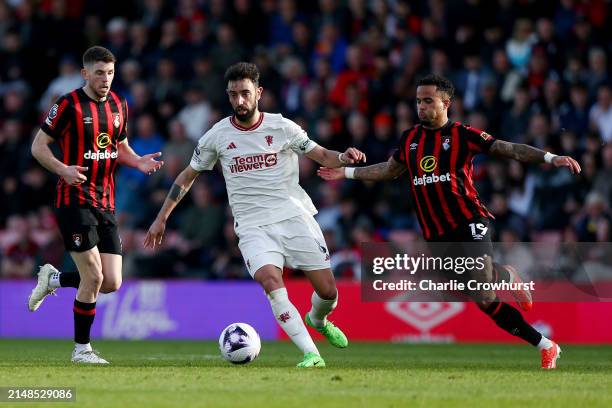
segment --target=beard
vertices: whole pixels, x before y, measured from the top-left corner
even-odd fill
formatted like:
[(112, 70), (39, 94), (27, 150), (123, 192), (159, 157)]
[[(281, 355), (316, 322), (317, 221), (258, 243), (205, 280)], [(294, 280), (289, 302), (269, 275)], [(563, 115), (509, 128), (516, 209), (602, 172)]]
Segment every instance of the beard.
[(426, 117), (422, 119), (420, 117), (419, 120), (420, 124), (424, 125), (425, 126), (431, 126), (432, 124), (432, 120), (429, 118)]
[(235, 116), (239, 121), (244, 122), (248, 122), (254, 115), (256, 108), (256, 106), (251, 109), (247, 109), (245, 113), (239, 114), (237, 109), (234, 109)]

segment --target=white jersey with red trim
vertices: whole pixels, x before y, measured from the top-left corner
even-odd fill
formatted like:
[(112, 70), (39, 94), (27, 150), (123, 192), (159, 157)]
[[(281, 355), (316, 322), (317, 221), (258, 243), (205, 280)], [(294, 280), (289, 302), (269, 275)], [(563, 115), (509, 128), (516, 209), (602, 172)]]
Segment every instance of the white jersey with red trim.
[(199, 172), (212, 169), (217, 161), (220, 162), (225, 180), (230, 205), (237, 224), (241, 226), (254, 226), (271, 224), (303, 214), (315, 215), (317, 211), (310, 198), (299, 184), (298, 154), (309, 153), (317, 144), (309, 139), (305, 131), (297, 124), (281, 115), (261, 112), (258, 122), (248, 129), (240, 126), (233, 117), (224, 118), (218, 122), (200, 138), (193, 154), (190, 165), (193, 169)]

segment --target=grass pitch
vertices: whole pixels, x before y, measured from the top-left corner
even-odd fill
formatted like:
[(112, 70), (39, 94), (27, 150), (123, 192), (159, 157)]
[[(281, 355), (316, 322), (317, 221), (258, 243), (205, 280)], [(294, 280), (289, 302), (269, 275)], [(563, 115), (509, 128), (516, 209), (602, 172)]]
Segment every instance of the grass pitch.
[[(68, 341), (46, 340), (0, 340), (0, 386), (76, 387), (76, 403), (52, 403), (53, 407), (141, 407), (303, 407), (318, 408), (325, 407), (494, 406), (498, 407), (537, 406), (573, 407), (612, 406), (612, 346), (562, 346), (563, 353), (557, 370), (546, 371), (539, 369), (539, 353), (533, 348), (523, 345), (409, 345), (365, 343), (354, 343), (344, 350), (337, 350), (325, 344), (319, 346), (328, 366), (324, 369), (301, 370), (294, 367), (301, 357), (293, 345), (287, 342), (263, 343), (261, 356), (254, 362), (245, 366), (233, 366), (220, 358), (215, 342), (97, 341), (93, 344), (112, 365), (103, 367), (75, 366), (69, 363), (72, 344)], [(46, 403), (19, 403), (12, 406), (50, 406)], [(11, 405), (0, 401), (0, 408)]]

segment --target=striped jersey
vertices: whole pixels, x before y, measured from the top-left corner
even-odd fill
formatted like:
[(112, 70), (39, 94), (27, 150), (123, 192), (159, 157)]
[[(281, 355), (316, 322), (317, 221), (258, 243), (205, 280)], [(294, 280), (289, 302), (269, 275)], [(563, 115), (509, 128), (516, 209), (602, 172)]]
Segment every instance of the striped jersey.
[(40, 128), (59, 143), (63, 163), (67, 165), (76, 165), (88, 167), (87, 171), (82, 173), (88, 178), (86, 182), (76, 186), (70, 186), (62, 178), (58, 181), (55, 207), (85, 207), (89, 206), (113, 212), (115, 207), (114, 182), (114, 175), (118, 162), (118, 143), (126, 139), (127, 133), (128, 107), (125, 99), (110, 91), (105, 101), (96, 101), (87, 96), (83, 89), (79, 88), (59, 98), (50, 110)]
[(458, 122), (450, 122), (438, 129), (427, 129), (417, 124), (402, 134), (398, 148), (394, 153), (393, 158), (406, 166), (410, 179), (410, 192), (415, 204), (417, 217), (423, 232), (425, 239), (437, 239), (472, 220), (479, 218), (494, 218), (480, 200), (473, 183), (472, 170), (472, 159), (476, 154), (488, 152), (494, 141), (492, 136), (483, 131)]

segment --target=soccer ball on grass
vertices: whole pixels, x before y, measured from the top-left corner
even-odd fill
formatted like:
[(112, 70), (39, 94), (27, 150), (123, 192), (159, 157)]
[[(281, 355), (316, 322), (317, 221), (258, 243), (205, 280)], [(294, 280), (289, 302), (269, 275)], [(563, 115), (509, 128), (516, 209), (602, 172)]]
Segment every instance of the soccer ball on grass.
[(245, 364), (254, 360), (259, 354), (261, 347), (260, 337), (253, 327), (245, 323), (233, 323), (226, 327), (221, 333), (219, 340), (219, 346), (222, 357), (226, 360), (234, 364)]

